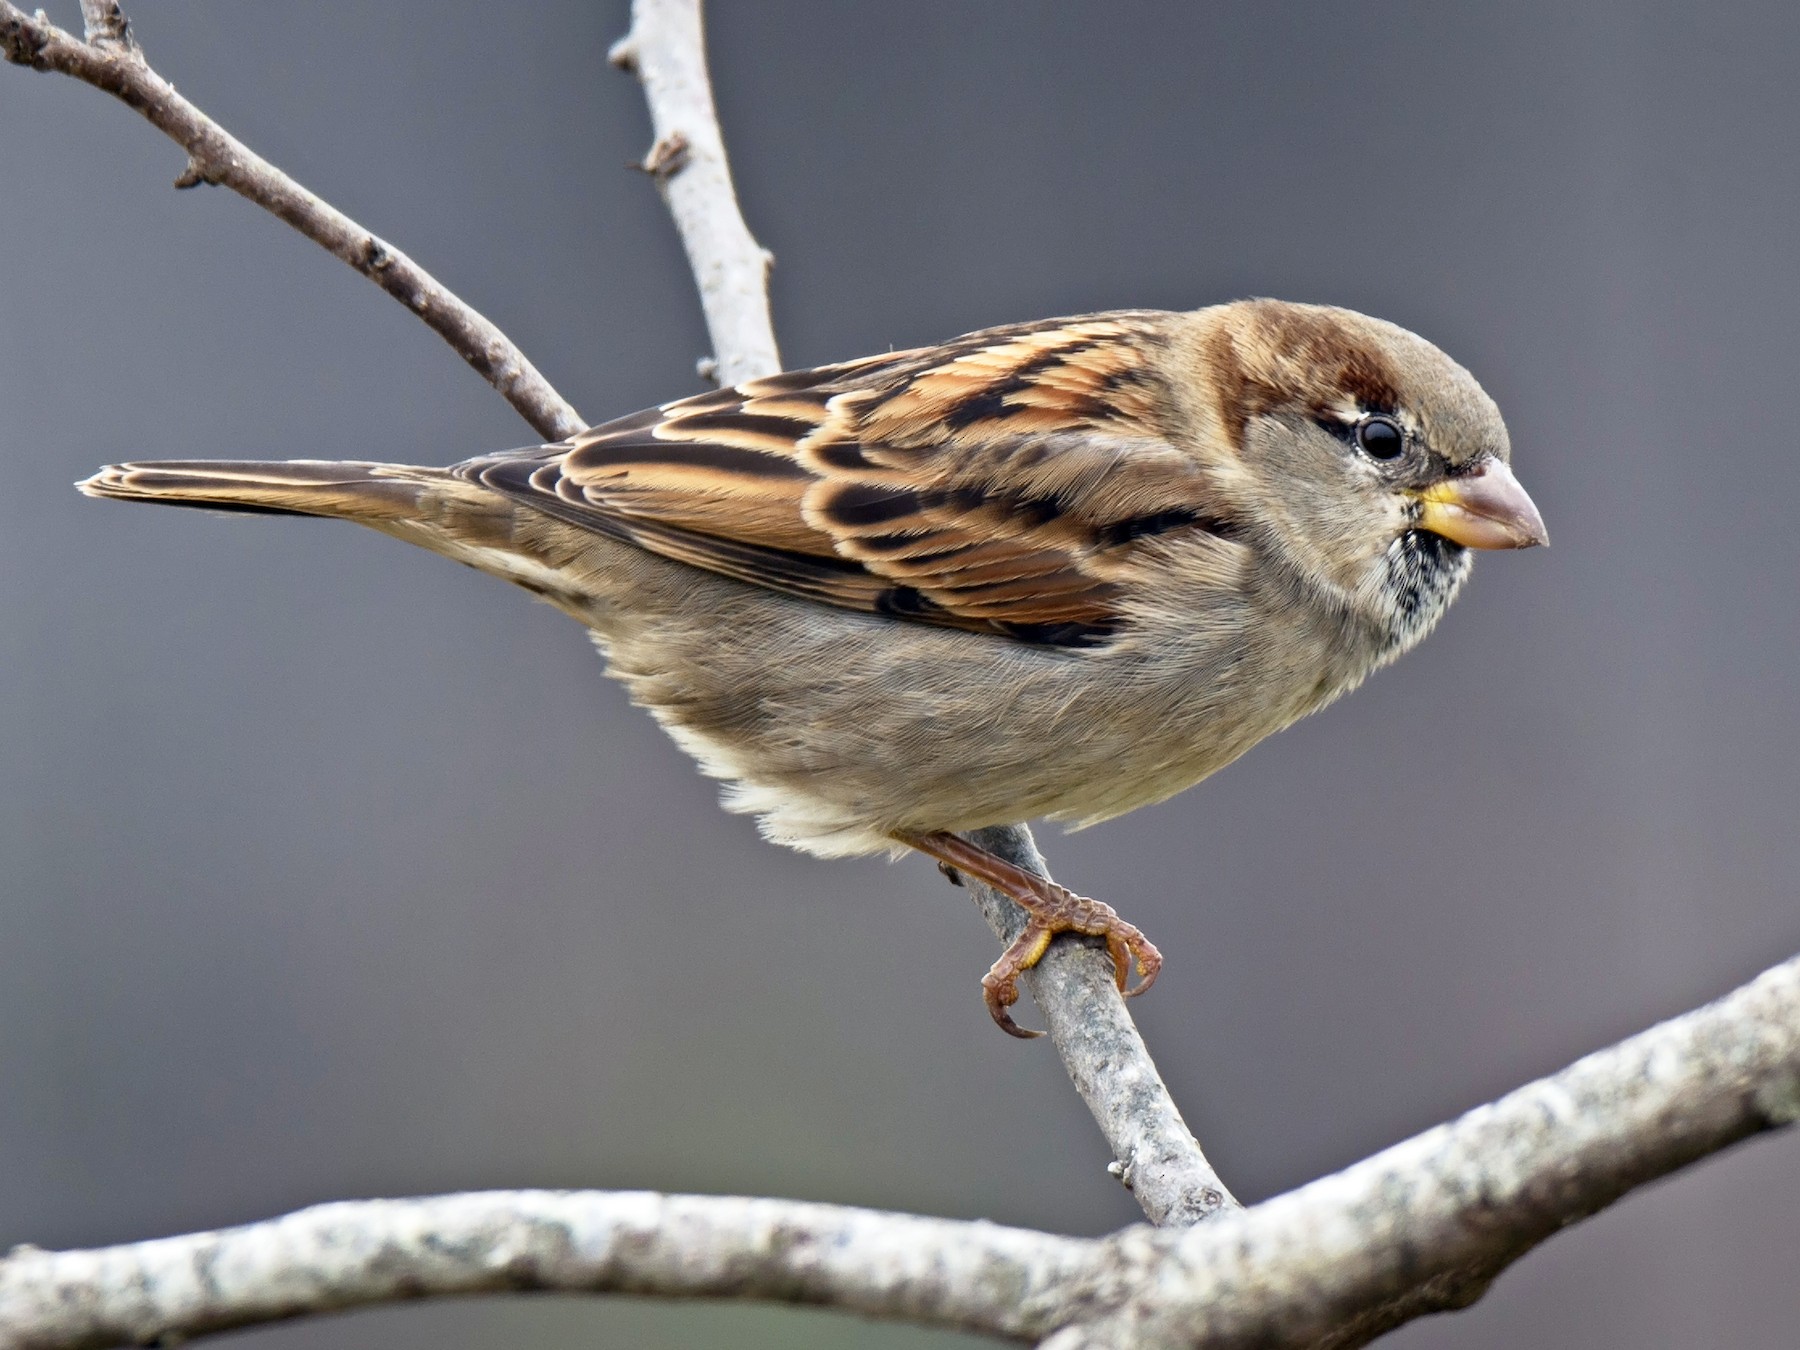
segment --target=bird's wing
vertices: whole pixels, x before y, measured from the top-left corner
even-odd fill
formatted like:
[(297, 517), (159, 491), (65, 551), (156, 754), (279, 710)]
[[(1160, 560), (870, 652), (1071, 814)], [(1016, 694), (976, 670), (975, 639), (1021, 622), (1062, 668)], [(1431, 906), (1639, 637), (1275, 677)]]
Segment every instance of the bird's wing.
[(989, 330), (940, 346), (767, 377), (682, 400), (585, 431), (564, 446), (468, 461), (458, 471), (574, 525), (629, 540), (652, 552), (743, 581), (841, 607), (1064, 646), (1092, 646), (1118, 628), (1123, 584), (1145, 540), (1185, 529), (1228, 534), (1198, 463), (1164, 436), (1172, 405), (1159, 357), (1168, 341), (1169, 314), (1125, 312)]

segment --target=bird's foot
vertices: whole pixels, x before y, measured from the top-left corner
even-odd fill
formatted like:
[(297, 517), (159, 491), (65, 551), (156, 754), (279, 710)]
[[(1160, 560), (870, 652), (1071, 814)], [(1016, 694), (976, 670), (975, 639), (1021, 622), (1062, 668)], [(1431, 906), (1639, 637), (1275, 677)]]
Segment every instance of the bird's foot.
[[(928, 834), (902, 834), (895, 837), (937, 859), (939, 864), (980, 880), (1013, 900), (1027, 912), (1028, 924), (981, 980), (992, 1020), (1011, 1035), (1027, 1039), (1043, 1034), (1020, 1027), (1008, 1011), (1019, 998), (1018, 977), (1037, 964), (1057, 933), (1070, 932), (1103, 938), (1113, 963), (1115, 984), (1126, 997), (1141, 994), (1153, 984), (1162, 966), (1162, 955), (1137, 927), (1122, 919), (1109, 905), (1078, 895), (1042, 877), (1018, 867), (953, 834), (939, 832)], [(1139, 976), (1136, 986), (1129, 983), (1134, 963)]]
[[(1115, 984), (1127, 998), (1141, 994), (1154, 983), (1163, 962), (1159, 951), (1136, 926), (1124, 920), (1108, 905), (1076, 894), (1052, 883), (1042, 883), (1042, 891), (1029, 903), (1019, 895), (1010, 895), (1032, 915), (1026, 927), (981, 980), (988, 1008), (995, 1022), (1010, 1034), (1026, 1039), (1043, 1034), (1018, 1026), (1008, 1011), (1019, 998), (1018, 981), (1021, 974), (1036, 965), (1057, 933), (1070, 932), (1103, 938), (1113, 963)], [(1128, 981), (1135, 962), (1139, 979), (1134, 986)]]

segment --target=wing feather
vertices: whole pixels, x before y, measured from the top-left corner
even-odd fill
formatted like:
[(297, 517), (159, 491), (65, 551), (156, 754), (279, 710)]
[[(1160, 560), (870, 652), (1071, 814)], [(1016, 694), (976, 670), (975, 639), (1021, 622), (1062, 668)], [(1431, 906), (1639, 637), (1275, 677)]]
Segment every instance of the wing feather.
[(1131, 311), (989, 330), (944, 345), (768, 377), (688, 398), (591, 429), (561, 445), (470, 461), (457, 470), (569, 523), (735, 579), (838, 606), (1070, 647), (1102, 642), (1120, 626), (1123, 585), (1147, 538), (1187, 529), (1229, 535), (1198, 463), (1163, 434), (1171, 397), (1161, 369), (1172, 315)]

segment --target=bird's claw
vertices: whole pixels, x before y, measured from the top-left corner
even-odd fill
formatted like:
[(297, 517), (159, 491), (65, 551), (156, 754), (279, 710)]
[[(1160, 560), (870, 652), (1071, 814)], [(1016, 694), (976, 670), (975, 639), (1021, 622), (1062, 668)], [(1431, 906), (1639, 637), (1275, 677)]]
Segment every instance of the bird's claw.
[[(1026, 911), (1029, 922), (982, 979), (984, 998), (993, 1021), (1010, 1035), (1028, 1039), (1044, 1034), (1020, 1027), (1008, 1011), (1019, 999), (1019, 975), (1036, 965), (1057, 933), (1071, 932), (1102, 939), (1113, 965), (1114, 982), (1123, 996), (1135, 996), (1150, 989), (1162, 967), (1162, 955), (1138, 928), (1124, 920), (1108, 905), (1076, 894), (1038, 874), (1023, 869), (954, 834), (946, 832), (917, 833), (900, 830), (893, 838), (934, 858), (947, 877), (976, 879), (1006, 896)], [(1135, 986), (1129, 982), (1134, 964), (1139, 978)]]
[(1045, 1033), (1020, 1026), (1011, 1016), (1010, 1008), (1019, 999), (1018, 971), (1004, 972), (1000, 971), (1000, 962), (981, 980), (988, 1010), (994, 1022), (1008, 1034), (1021, 1039), (1040, 1038)]
[[(1077, 895), (1059, 886), (1045, 885), (1034, 898), (1038, 903), (1027, 926), (981, 980), (990, 1017), (1008, 1034), (1029, 1039), (1044, 1034), (1020, 1027), (1008, 1011), (1019, 998), (1018, 981), (1021, 974), (1036, 965), (1057, 933), (1069, 932), (1102, 937), (1113, 964), (1115, 985), (1125, 997), (1134, 997), (1149, 989), (1160, 972), (1163, 957), (1138, 928), (1119, 917), (1109, 905)], [(1139, 981), (1133, 986), (1129, 980), (1135, 963)]]

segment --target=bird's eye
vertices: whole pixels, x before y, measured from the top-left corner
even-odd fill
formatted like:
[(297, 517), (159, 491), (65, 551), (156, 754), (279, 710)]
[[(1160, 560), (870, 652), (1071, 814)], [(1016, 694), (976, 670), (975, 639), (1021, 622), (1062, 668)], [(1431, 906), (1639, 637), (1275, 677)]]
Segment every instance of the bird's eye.
[(1365, 418), (1355, 425), (1355, 443), (1363, 453), (1378, 461), (1390, 461), (1399, 457), (1405, 450), (1405, 434), (1392, 418), (1376, 415)]

